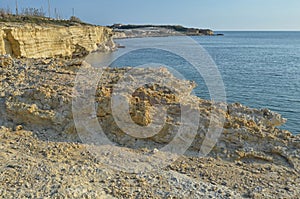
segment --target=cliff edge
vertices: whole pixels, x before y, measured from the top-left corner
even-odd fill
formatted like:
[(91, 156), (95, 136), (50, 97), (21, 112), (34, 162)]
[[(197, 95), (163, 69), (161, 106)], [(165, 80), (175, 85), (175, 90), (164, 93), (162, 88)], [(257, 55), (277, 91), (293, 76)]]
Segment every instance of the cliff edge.
[(5, 55), (10, 55), (17, 58), (46, 58), (59, 56), (60, 57), (74, 57), (83, 56), (93, 51), (108, 51), (114, 49), (114, 43), (111, 38), (113, 34), (111, 29), (106, 27), (81, 24), (71, 25), (65, 26), (63, 25), (47, 24), (19, 23), (7, 22), (0, 22), (0, 54)]

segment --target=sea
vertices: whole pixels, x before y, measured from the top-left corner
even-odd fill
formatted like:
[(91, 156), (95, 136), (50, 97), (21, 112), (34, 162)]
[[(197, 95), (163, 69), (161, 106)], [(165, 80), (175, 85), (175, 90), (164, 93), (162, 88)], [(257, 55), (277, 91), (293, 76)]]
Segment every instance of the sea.
[[(238, 102), (248, 107), (260, 109), (267, 108), (282, 115), (287, 120), (286, 124), (279, 128), (288, 130), (294, 134), (300, 134), (300, 32), (278, 31), (220, 31), (224, 36), (160, 37), (143, 38), (123, 39), (115, 40), (119, 45), (124, 47), (113, 53), (108, 55), (112, 61), (110, 67), (117, 67), (130, 66), (134, 67), (157, 64), (173, 69), (176, 76), (197, 82), (198, 87), (194, 89), (195, 95), (204, 99), (211, 99), (210, 91), (207, 86), (205, 79), (197, 69), (197, 64), (189, 62), (189, 58), (185, 59), (184, 53), (187, 55), (195, 54), (195, 58), (199, 52), (199, 60), (203, 59), (203, 54), (210, 59), (215, 66), (223, 82), (227, 103), (233, 103)], [(180, 56), (175, 52), (183, 52)], [(200, 47), (203, 51), (199, 50)]]

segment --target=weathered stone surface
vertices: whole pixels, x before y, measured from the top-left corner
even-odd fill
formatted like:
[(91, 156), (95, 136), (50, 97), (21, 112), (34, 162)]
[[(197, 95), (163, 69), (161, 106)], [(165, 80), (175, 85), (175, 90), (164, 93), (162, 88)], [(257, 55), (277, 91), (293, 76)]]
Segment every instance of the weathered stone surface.
[[(103, 72), (94, 98), (86, 100), (96, 100), (96, 115), (101, 126), (109, 139), (121, 145), (132, 147), (146, 146), (150, 148), (155, 148), (163, 146), (173, 140), (182, 124), (181, 117), (181, 108), (185, 107), (190, 111), (196, 111), (199, 115), (199, 122), (193, 143), (191, 144), (190, 151), (197, 151), (204, 145), (209, 144), (210, 141), (204, 138), (211, 136), (207, 134), (212, 117), (215, 121), (225, 118), (224, 124), (220, 126), (214, 126), (214, 128), (224, 128), (222, 134), (217, 137), (216, 144), (210, 155), (228, 160), (258, 161), (272, 162), (299, 169), (299, 136), (294, 136), (290, 132), (275, 128), (287, 121), (278, 114), (265, 109), (260, 110), (249, 108), (237, 103), (228, 105), (222, 103), (216, 104), (206, 100), (200, 99), (190, 94), (195, 84), (188, 81), (179, 80), (165, 69), (137, 69), (126, 68), (122, 69), (108, 69)], [(17, 60), (10, 68), (0, 68), (0, 100), (1, 112), (0, 125), (4, 125), (15, 129), (20, 124), (26, 129), (34, 131), (40, 138), (54, 140), (81, 141), (77, 135), (73, 119), (72, 106), (72, 101), (76, 71), (81, 65), (81, 61), (66, 61), (59, 59), (49, 59), (47, 60)], [(120, 128), (120, 123), (116, 123), (118, 116), (113, 114), (111, 101), (117, 90), (126, 92), (120, 94), (122, 103), (127, 101), (129, 105), (129, 120)], [(87, 81), (80, 86), (85, 89), (93, 88), (88, 79), (99, 72), (99, 69), (89, 68)], [(83, 104), (80, 110), (83, 117), (90, 117), (91, 113)], [(158, 83), (139, 85), (141, 80), (156, 80)], [(140, 129), (145, 128), (154, 123), (153, 129), (149, 128), (144, 134)], [(131, 119), (136, 126), (132, 126)]]
[[(165, 168), (147, 173), (128, 173), (117, 171), (102, 163), (103, 156), (96, 158), (86, 149), (86, 145), (76, 143), (50, 142), (39, 140), (32, 132), (21, 130), (14, 131), (5, 127), (0, 127), (0, 195), (6, 198), (38, 198), (45, 197), (54, 198), (58, 197), (67, 198), (135, 198), (139, 197), (158, 198), (178, 197), (185, 198), (273, 198), (297, 198), (299, 194), (299, 174), (294, 169), (280, 165), (268, 163), (263, 164), (256, 162), (250, 164), (241, 162), (229, 162), (211, 158), (200, 158), (184, 156)], [(137, 150), (123, 149), (124, 161), (132, 153), (149, 153), (148, 149)]]
[(35, 58), (60, 56), (64, 57), (83, 56), (92, 51), (101, 50), (110, 50), (115, 47), (111, 38), (112, 34), (112, 30), (106, 27), (82, 25), (76, 25), (67, 27), (55, 25), (43, 25), (43, 26), (32, 24), (4, 23), (0, 23), (0, 54), (4, 55), (8, 54), (14, 57), (20, 57)]
[[(193, 82), (176, 79), (166, 68), (148, 68), (132, 70), (128, 68), (116, 69), (111, 68), (103, 71), (94, 97), (85, 101), (96, 101), (96, 115), (92, 115), (84, 103), (80, 108), (83, 117), (97, 118), (108, 138), (119, 145), (140, 150), (124, 149), (122, 157), (128, 160), (130, 150), (140, 153), (159, 153), (162, 147), (174, 140), (176, 133), (182, 122), (182, 107), (191, 112), (196, 111), (199, 117), (195, 138), (184, 157), (161, 172), (138, 177), (134, 174), (127, 174), (109, 170), (109, 174), (97, 174), (96, 168), (106, 168), (97, 163), (92, 155), (80, 149), (90, 143), (81, 143), (80, 135), (81, 129), (75, 129), (72, 110), (72, 98), (78, 98), (78, 93), (74, 92), (74, 88), (81, 88), (86, 92), (93, 92), (90, 80), (96, 77), (99, 70), (83, 64), (88, 78), (75, 86), (75, 78), (82, 66), (82, 60), (51, 59), (15, 59), (8, 67), (0, 67), (0, 126), (6, 126), (1, 129), (1, 176), (5, 183), (0, 186), (10, 187), (26, 177), (30, 187), (41, 183), (46, 186), (39, 187), (39, 192), (53, 197), (61, 191), (67, 191), (64, 186), (55, 188), (55, 184), (75, 182), (76, 186), (67, 193), (63, 192), (65, 196), (76, 197), (72, 194), (101, 196), (103, 191), (118, 198), (136, 197), (139, 193), (143, 196), (156, 197), (164, 197), (181, 194), (180, 197), (188, 197), (188, 192), (178, 190), (192, 189), (191, 185), (206, 188), (192, 190), (192, 196), (228, 198), (247, 197), (261, 198), (275, 196), (284, 198), (299, 195), (300, 137), (275, 127), (286, 121), (278, 114), (265, 109), (260, 110), (247, 107), (237, 103), (233, 104), (216, 103), (198, 98), (190, 94), (195, 85)], [(126, 124), (123, 129), (118, 125), (112, 107), (112, 98), (116, 95), (129, 104), (129, 115), (135, 125), (145, 128), (152, 124), (163, 124), (163, 128), (153, 135), (136, 132)], [(205, 139), (208, 135), (208, 129), (211, 119), (216, 121), (213, 128), (224, 128), (222, 134), (216, 138), (216, 144), (208, 156), (213, 158), (197, 158), (200, 147), (215, 139)], [(32, 181), (36, 176), (31, 176), (27, 169), (35, 169), (40, 164), (48, 173), (38, 171), (37, 176), (51, 176), (51, 182), (44, 177), (38, 177), (37, 181)], [(16, 197), (26, 196), (10, 188), (6, 193)], [(85, 190), (92, 185), (102, 187), (97, 194), (94, 189)], [(21, 183), (15, 186), (21, 190), (31, 190)], [(155, 83), (140, 84), (140, 80), (149, 81), (154, 80)], [(68, 176), (62, 180), (60, 175), (67, 170)], [(97, 179), (85, 172), (88, 168)], [(221, 118), (225, 118), (224, 124), (216, 122)], [(29, 167), (19, 167), (20, 162)], [(107, 180), (108, 176), (117, 181)], [(183, 144), (176, 140), (175, 145)], [(33, 158), (26, 159), (24, 153), (28, 156)], [(85, 188), (76, 189), (77, 185)], [(205, 180), (198, 183), (194, 180)], [(49, 190), (57, 190), (54, 194)], [(187, 130), (187, 135), (193, 135)], [(166, 176), (173, 176), (169, 180)], [(93, 183), (86, 183), (93, 179)], [(75, 171), (77, 178), (73, 177)], [(53, 166), (53, 161), (58, 163)], [(162, 183), (166, 188), (161, 188)], [(109, 157), (104, 155), (102, 159)], [(191, 175), (193, 179), (186, 177)]]
[(10, 55), (0, 55), (0, 66), (4, 68), (5, 67), (12, 67), (13, 65), (14, 60), (12, 58)]
[(100, 165), (96, 163), (91, 167), (92, 157), (87, 157), (84, 146), (76, 144), (71, 144), (42, 142), (35, 138), (31, 132), (20, 130), (14, 131), (4, 127), (0, 127), (0, 190), (1, 197), (8, 198), (96, 198), (100, 198), (104, 199), (113, 197), (105, 193), (102, 187), (101, 183), (97, 183), (101, 179), (106, 179), (110, 175), (111, 171), (107, 171), (103, 168), (100, 169)]

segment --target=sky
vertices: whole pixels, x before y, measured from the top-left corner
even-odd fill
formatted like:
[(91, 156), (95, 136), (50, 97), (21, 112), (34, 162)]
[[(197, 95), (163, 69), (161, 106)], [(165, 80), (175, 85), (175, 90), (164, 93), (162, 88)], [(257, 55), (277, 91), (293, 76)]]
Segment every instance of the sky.
[[(76, 16), (82, 20), (87, 22), (99, 25), (110, 25), (115, 23), (130, 24), (163, 24), (182, 25), (190, 27), (205, 28), (209, 28), (215, 30), (300, 30), (300, 0), (184, 0), (92, 0), (50, 0), (52, 18), (54, 14), (55, 7), (63, 18), (70, 18), (74, 8)], [(29, 7), (42, 8), (48, 13), (48, 0), (0, 0), (0, 7), (5, 8), (9, 7), (14, 12), (16, 7), (14, 2), (18, 1), (19, 9)]]

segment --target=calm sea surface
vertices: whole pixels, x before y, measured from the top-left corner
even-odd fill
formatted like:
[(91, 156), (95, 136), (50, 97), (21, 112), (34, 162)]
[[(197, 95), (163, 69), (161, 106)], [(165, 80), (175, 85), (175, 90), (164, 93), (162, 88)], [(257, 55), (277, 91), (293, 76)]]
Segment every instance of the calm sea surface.
[[(300, 32), (222, 32), (226, 36), (210, 37), (191, 37), (207, 51), (220, 71), (225, 86), (227, 101), (228, 103), (239, 102), (247, 106), (255, 108), (268, 108), (283, 115), (289, 121), (282, 128), (290, 131), (295, 134), (300, 134), (300, 101)], [(195, 90), (196, 95), (202, 98), (210, 99), (210, 95), (203, 79), (190, 67), (188, 62), (182, 58), (167, 52), (162, 52), (152, 49), (142, 49), (118, 58), (112, 65), (116, 67), (127, 66), (137, 66), (153, 62), (160, 63), (170, 66), (179, 71), (187, 79), (193, 80), (197, 82), (198, 86)], [(167, 38), (144, 38), (117, 40), (121, 45), (125, 45), (127, 50), (132, 47), (141, 48), (146, 44), (155, 43), (162, 48), (165, 45), (171, 45), (171, 41), (175, 42), (178, 49), (182, 49), (188, 52), (194, 48), (189, 49), (186, 43), (179, 37), (169, 37)], [(113, 55), (121, 54), (124, 49), (121, 49)]]

